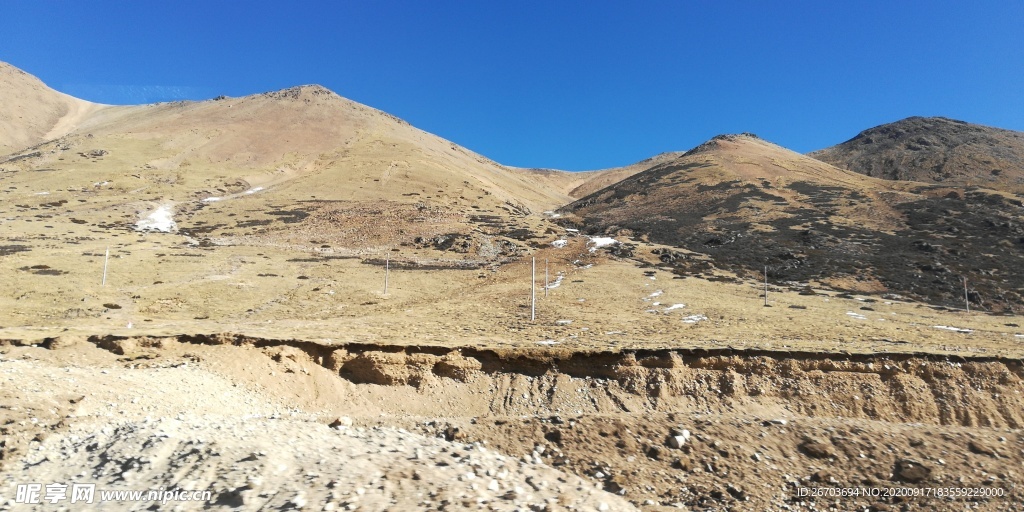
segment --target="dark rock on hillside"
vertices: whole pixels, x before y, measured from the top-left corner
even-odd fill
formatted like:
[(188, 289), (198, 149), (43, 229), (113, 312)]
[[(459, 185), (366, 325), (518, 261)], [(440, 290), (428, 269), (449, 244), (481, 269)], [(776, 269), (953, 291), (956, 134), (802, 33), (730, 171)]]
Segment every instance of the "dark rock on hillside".
[(870, 176), (891, 180), (903, 180), (950, 184), (972, 185), (1018, 192), (1024, 191), (1024, 133), (974, 124), (940, 117), (913, 117), (866, 130), (844, 143), (808, 154), (812, 157), (842, 168)]
[(679, 251), (659, 250), (657, 257), (681, 275), (706, 275), (709, 265), (761, 280), (766, 265), (770, 280), (779, 284), (819, 282), (840, 291), (883, 295), (893, 293), (936, 304), (963, 308), (963, 277), (967, 277), (972, 308), (994, 311), (1024, 311), (1024, 276), (1017, 270), (1024, 267), (1024, 210), (1021, 196), (975, 187), (884, 181), (845, 171), (746, 135), (715, 138), (699, 150), (657, 166), (583, 198), (562, 209), (564, 223), (580, 226), (587, 235), (608, 234), (626, 230), (655, 242), (687, 250), (693, 257)]

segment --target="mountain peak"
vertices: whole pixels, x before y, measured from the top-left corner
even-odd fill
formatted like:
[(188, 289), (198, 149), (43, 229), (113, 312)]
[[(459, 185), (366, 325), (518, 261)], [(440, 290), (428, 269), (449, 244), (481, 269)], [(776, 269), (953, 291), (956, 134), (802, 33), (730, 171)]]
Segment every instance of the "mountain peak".
[(314, 101), (340, 99), (341, 96), (321, 85), (317, 84), (310, 84), (308, 85), (302, 85), (274, 91), (263, 93), (262, 96), (268, 98), (278, 100), (293, 100), (303, 101), (309, 103)]
[(915, 116), (864, 130), (851, 139), (838, 145), (811, 153), (810, 156), (834, 165), (870, 176), (893, 180), (905, 180), (953, 184), (969, 184), (996, 188), (1007, 187), (1011, 190), (1024, 190), (1024, 133), (981, 125), (943, 117), (925, 117)]
[(707, 141), (699, 145), (684, 153), (683, 157), (706, 152), (720, 148), (723, 142), (764, 141), (755, 134), (747, 132), (736, 134), (720, 134), (713, 137)]

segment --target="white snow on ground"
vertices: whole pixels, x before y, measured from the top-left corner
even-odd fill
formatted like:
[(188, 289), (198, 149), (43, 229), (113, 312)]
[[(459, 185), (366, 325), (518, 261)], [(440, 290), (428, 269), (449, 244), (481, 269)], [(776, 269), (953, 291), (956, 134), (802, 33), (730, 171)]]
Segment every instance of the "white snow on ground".
[(564, 278), (564, 276), (562, 275), (558, 275), (554, 281), (546, 285), (546, 289), (551, 289), (559, 287), (562, 282)]
[(701, 321), (706, 321), (707, 317), (702, 314), (696, 314), (682, 318), (682, 322), (690, 324), (694, 324)]
[(164, 205), (151, 212), (145, 217), (141, 218), (136, 224), (135, 231), (148, 231), (171, 232), (177, 229), (176, 223), (173, 219), (173, 206), (169, 205)]
[(548, 217), (553, 219), (556, 218), (560, 218), (561, 216), (562, 215), (553, 211), (544, 211), (543, 213), (548, 216)]
[(1024, 334), (1016, 334), (1015, 337), (1020, 338), (1024, 338)]
[(223, 199), (219, 197), (209, 197), (204, 199), (203, 198), (202, 202), (215, 202), (220, 201)]
[(680, 304), (673, 304), (673, 305), (666, 308), (663, 310), (666, 312), (678, 309), (685, 307), (685, 304), (684, 304), (678, 303)]
[(663, 290), (656, 290), (656, 291), (650, 294), (649, 297), (657, 297), (663, 294), (664, 293)]
[(551, 241), (551, 246), (557, 248), (564, 248), (567, 244), (567, 240), (563, 239), (559, 239), (552, 242)]
[(554, 345), (560, 343), (558, 342), (553, 340), (547, 339), (549, 340), (544, 340), (536, 342), (537, 344), (546, 345)]
[(589, 237), (588, 245), (593, 243), (593, 246), (588, 250), (593, 253), (599, 248), (614, 245), (620, 243), (613, 238), (607, 237)]
[(253, 194), (260, 191), (264, 190), (264, 187), (256, 187), (251, 189), (244, 192), (246, 194)]
[(970, 329), (948, 326), (936, 325), (934, 328), (953, 331), (963, 333), (970, 333), (974, 331)]
[(852, 311), (848, 311), (846, 314), (851, 317), (860, 320), (865, 320), (868, 318), (858, 313)]
[(42, 191), (44, 192), (38, 192), (33, 195), (47, 195), (51, 194), (47, 191)]

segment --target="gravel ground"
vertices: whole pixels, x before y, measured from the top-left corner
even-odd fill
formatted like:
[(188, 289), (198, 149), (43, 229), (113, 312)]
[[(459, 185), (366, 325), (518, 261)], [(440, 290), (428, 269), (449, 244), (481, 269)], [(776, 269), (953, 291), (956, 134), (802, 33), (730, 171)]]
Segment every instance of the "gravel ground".
[[(48, 355), (29, 348), (29, 359), (0, 359), (0, 379), (21, 385), (16, 394), (5, 394), (3, 406), (7, 424), (21, 426), (17, 434), (34, 435), (16, 460), (7, 461), (0, 482), (0, 510), (149, 510), (156, 505), (149, 501), (114, 500), (100, 503), (102, 491), (161, 490), (210, 491), (210, 501), (169, 501), (158, 506), (162, 510), (197, 510), (211, 507), (253, 510), (636, 510), (620, 497), (596, 488), (593, 483), (546, 466), (500, 454), (479, 443), (460, 444), (388, 427), (352, 427), (350, 419), (342, 417), (329, 426), (322, 416), (299, 412), (195, 365), (134, 371), (113, 367), (56, 367), (50, 362), (31, 358), (31, 354)], [(96, 484), (93, 505), (70, 504), (70, 496), (53, 504), (46, 501), (46, 485), (83, 483)], [(31, 506), (16, 502), (18, 484), (41, 483), (40, 504)], [(56, 406), (46, 411), (32, 409), (30, 404), (55, 404), (79, 392), (72, 409), (61, 412)]]

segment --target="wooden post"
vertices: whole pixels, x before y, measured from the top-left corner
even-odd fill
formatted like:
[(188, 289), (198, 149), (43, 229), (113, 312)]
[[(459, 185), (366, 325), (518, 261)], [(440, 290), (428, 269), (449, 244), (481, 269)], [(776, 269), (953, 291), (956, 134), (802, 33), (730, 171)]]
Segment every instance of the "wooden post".
[(536, 265), (536, 261), (535, 257), (532, 258), (531, 281), (531, 321), (535, 321), (535, 306), (536, 302), (535, 283)]
[(965, 301), (966, 309), (967, 313), (970, 313), (969, 297), (968, 293), (967, 278), (963, 277), (964, 288), (965, 296)]
[(109, 245), (106, 249), (105, 256), (103, 270), (101, 285), (101, 287), (105, 287), (108, 266), (109, 256)]
[(386, 255), (385, 277), (384, 284), (384, 295), (386, 295), (388, 290), (389, 271), (389, 267), (390, 249)]

